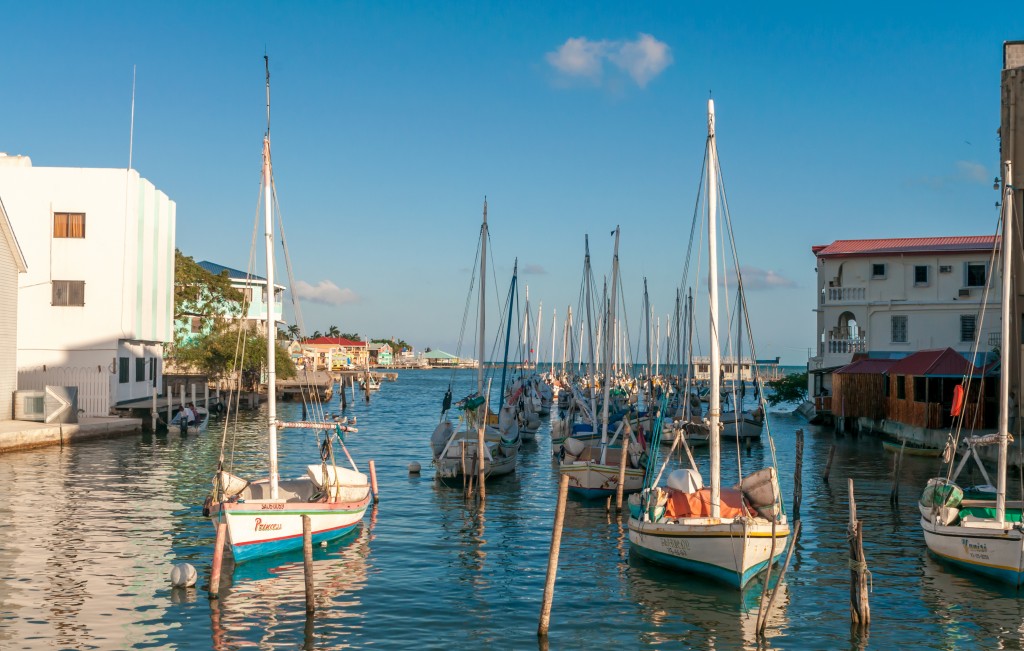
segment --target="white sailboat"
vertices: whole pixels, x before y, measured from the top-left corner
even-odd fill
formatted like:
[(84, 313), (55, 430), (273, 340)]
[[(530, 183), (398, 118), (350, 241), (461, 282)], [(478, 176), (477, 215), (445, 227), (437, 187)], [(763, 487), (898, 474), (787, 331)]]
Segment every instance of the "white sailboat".
[[(669, 474), (666, 487), (657, 486), (661, 471), (641, 493), (630, 497), (629, 537), (632, 550), (646, 559), (674, 569), (707, 577), (740, 589), (784, 552), (790, 527), (783, 511), (776, 468), (769, 467), (747, 476), (734, 488), (722, 488), (721, 483), (720, 360), (717, 244), (718, 160), (715, 136), (714, 102), (709, 99), (707, 152), (708, 244), (708, 284), (710, 311), (711, 386), (708, 415), (711, 485), (706, 489), (697, 468), (676, 470)], [(657, 441), (650, 448), (657, 451)]]
[[(1009, 355), (1004, 353), (1000, 373), (998, 433), (969, 438), (962, 460), (954, 473), (930, 480), (919, 503), (921, 518), (920, 522), (927, 547), (936, 556), (955, 565), (1016, 587), (1024, 585), (1024, 532), (1021, 528), (1023, 504), (1019, 501), (1006, 503), (1009, 431), (1011, 382), (1015, 381)], [(1012, 282), (1014, 199), (1011, 162), (1005, 163), (1001, 248), (1002, 257), (1001, 338), (1000, 351), (1011, 351), (1014, 344), (1010, 327), (1013, 301)], [(997, 470), (995, 499), (963, 499), (963, 492), (954, 482), (969, 457), (978, 458), (973, 448), (985, 444), (998, 444)], [(987, 480), (988, 475), (982, 466), (982, 474)]]
[[(223, 448), (207, 510), (214, 524), (227, 523), (227, 543), (236, 562), (301, 548), (303, 541), (303, 515), (310, 516), (314, 544), (343, 536), (358, 525), (371, 501), (370, 486), (366, 475), (358, 470), (339, 436), (332, 439), (331, 431), (338, 432), (349, 428), (331, 423), (279, 423), (276, 409), (276, 325), (272, 297), (267, 303), (266, 323), (267, 337), (267, 414), (269, 466), (267, 476), (251, 481), (232, 474), (224, 466)], [(306, 475), (295, 479), (280, 479), (278, 463), (278, 430), (282, 425), (324, 431), (326, 436), (318, 462), (308, 466)], [(264, 202), (267, 288), (274, 288), (273, 183), (269, 131), (270, 89), (267, 70), (267, 98), (268, 128), (263, 140), (262, 186)], [(340, 445), (352, 467), (348, 468), (335, 464), (333, 445)]]

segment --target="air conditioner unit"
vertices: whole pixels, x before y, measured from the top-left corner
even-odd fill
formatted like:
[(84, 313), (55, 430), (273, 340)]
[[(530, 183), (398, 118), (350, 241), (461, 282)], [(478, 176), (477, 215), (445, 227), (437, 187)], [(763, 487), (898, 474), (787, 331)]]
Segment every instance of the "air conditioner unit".
[(971, 295), (971, 290), (967, 288), (962, 288), (958, 290), (958, 297), (961, 298), (970, 297)]
[(952, 265), (940, 265), (939, 268), (939, 272), (942, 273), (952, 273), (953, 268)]
[(14, 420), (43, 422), (45, 419), (45, 390), (18, 390), (14, 392)]

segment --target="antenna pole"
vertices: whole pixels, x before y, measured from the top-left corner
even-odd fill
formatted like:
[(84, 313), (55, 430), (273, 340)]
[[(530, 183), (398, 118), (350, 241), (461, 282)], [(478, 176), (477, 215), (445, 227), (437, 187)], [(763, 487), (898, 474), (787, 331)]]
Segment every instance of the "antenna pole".
[(266, 81), (266, 98), (267, 120), (267, 134), (269, 137), (270, 123), (270, 84), (269, 61), (269, 57), (265, 53), (264, 57), (265, 61)]
[(133, 64), (133, 75), (132, 94), (131, 107), (130, 128), (129, 153), (128, 170), (132, 169), (133, 149), (134, 117), (136, 86), (136, 66)]

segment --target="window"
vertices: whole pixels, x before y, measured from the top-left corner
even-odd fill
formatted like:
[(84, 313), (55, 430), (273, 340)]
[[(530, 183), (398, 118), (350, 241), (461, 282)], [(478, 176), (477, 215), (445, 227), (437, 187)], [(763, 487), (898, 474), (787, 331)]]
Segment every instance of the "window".
[(190, 318), (190, 332), (193, 334), (198, 334), (202, 333), (202, 317), (194, 316)]
[(914, 402), (922, 403), (926, 402), (926, 384), (927, 378), (923, 377), (914, 377), (913, 380), (914, 394), (913, 398)]
[(84, 306), (84, 281), (60, 280), (52, 280), (52, 292), (51, 305), (56, 306)]
[(155, 358), (151, 358), (149, 366), (149, 379), (152, 383), (152, 387), (156, 387), (156, 374), (157, 358), (153, 357)]
[(986, 285), (987, 269), (986, 263), (978, 262), (969, 262), (965, 264), (965, 287), (983, 287)]
[(136, 364), (135, 381), (137, 382), (146, 380), (146, 358), (136, 358)]
[(926, 265), (914, 265), (914, 282), (915, 286), (924, 286), (929, 284), (929, 267)]
[(970, 314), (972, 315), (960, 315), (960, 342), (973, 342), (976, 335), (976, 315)]
[(119, 357), (119, 383), (129, 383), (129, 359), (126, 357)]
[(886, 278), (886, 265), (883, 263), (873, 263), (872, 266), (872, 278)]
[(896, 376), (897, 399), (904, 400), (906, 399), (906, 385), (905, 376)]
[(85, 238), (85, 213), (54, 213), (53, 217), (54, 221), (53, 238)]
[(883, 395), (886, 397), (891, 397), (892, 393), (892, 386), (891, 377), (887, 374), (883, 376)]
[(908, 317), (905, 315), (893, 315), (891, 318), (891, 343), (908, 343)]

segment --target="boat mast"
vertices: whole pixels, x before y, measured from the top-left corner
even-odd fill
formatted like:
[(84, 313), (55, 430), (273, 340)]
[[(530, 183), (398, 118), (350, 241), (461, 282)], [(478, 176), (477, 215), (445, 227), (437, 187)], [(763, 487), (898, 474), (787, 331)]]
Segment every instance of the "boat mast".
[(1003, 357), (1000, 373), (999, 441), (997, 471), (996, 521), (1001, 525), (1005, 524), (1005, 514), (1009, 411), (1009, 398), (1011, 378), (1010, 357), (1011, 335), (1010, 331), (1011, 317), (1011, 285), (1012, 281), (1011, 266), (1012, 262), (1013, 192), (1012, 166), (1011, 161), (1005, 161), (1002, 248), (1002, 275), (1001, 318), (1002, 322), (1000, 350)]
[(553, 308), (552, 313), (552, 319), (551, 350), (549, 374), (553, 379), (555, 368), (556, 335), (557, 312), (557, 308)]
[(479, 313), (478, 355), (477, 378), (477, 394), (483, 396), (483, 391), (485, 344), (485, 303), (486, 297), (485, 293), (486, 277), (486, 254), (488, 237), (487, 214), (487, 201), (485, 196), (483, 208), (483, 218), (480, 238), (481, 246)]
[(593, 335), (591, 295), (591, 279), (592, 273), (590, 264), (589, 243), (589, 236), (585, 234), (585, 262), (584, 271), (585, 297), (587, 317), (587, 334), (589, 354), (589, 366), (588, 370), (589, 382), (590, 413), (595, 422), (593, 423), (596, 433), (596, 399), (594, 387), (596, 380), (596, 362)]
[[(615, 230), (615, 240), (612, 267), (612, 283), (609, 303), (606, 309), (607, 326), (606, 331), (606, 343), (604, 353), (604, 364), (605, 374), (603, 392), (602, 421), (602, 434), (601, 465), (605, 464), (607, 451), (610, 391), (613, 377), (611, 366), (613, 340), (611, 336), (614, 331), (612, 325), (615, 321), (616, 293), (618, 270), (618, 257), (620, 230), (618, 225)], [(626, 454), (628, 446), (623, 445), (621, 453)]]
[(265, 55), (266, 79), (267, 129), (263, 143), (263, 176), (265, 211), (265, 240), (267, 265), (266, 276), (267, 298), (266, 302), (268, 414), (269, 428), (269, 450), (270, 462), (269, 475), (271, 499), (275, 500), (279, 498), (276, 397), (276, 325), (273, 312), (274, 296), (274, 248), (273, 227), (272, 176), (270, 150), (270, 81), (268, 57)]
[(538, 314), (535, 328), (536, 332), (535, 337), (536, 343), (533, 351), (534, 357), (534, 370), (536, 370), (540, 360), (540, 353), (539, 349), (541, 337), (542, 317), (542, 310), (543, 302), (541, 301), (538, 306)]
[(707, 157), (708, 191), (708, 239), (709, 255), (708, 259), (709, 271), (708, 281), (710, 316), (709, 330), (710, 344), (709, 440), (711, 475), (711, 518), (720, 518), (720, 361), (718, 322), (719, 299), (718, 294), (717, 247), (716, 219), (718, 194), (717, 165), (717, 154), (715, 138), (715, 116), (713, 99), (708, 99), (708, 152)]

